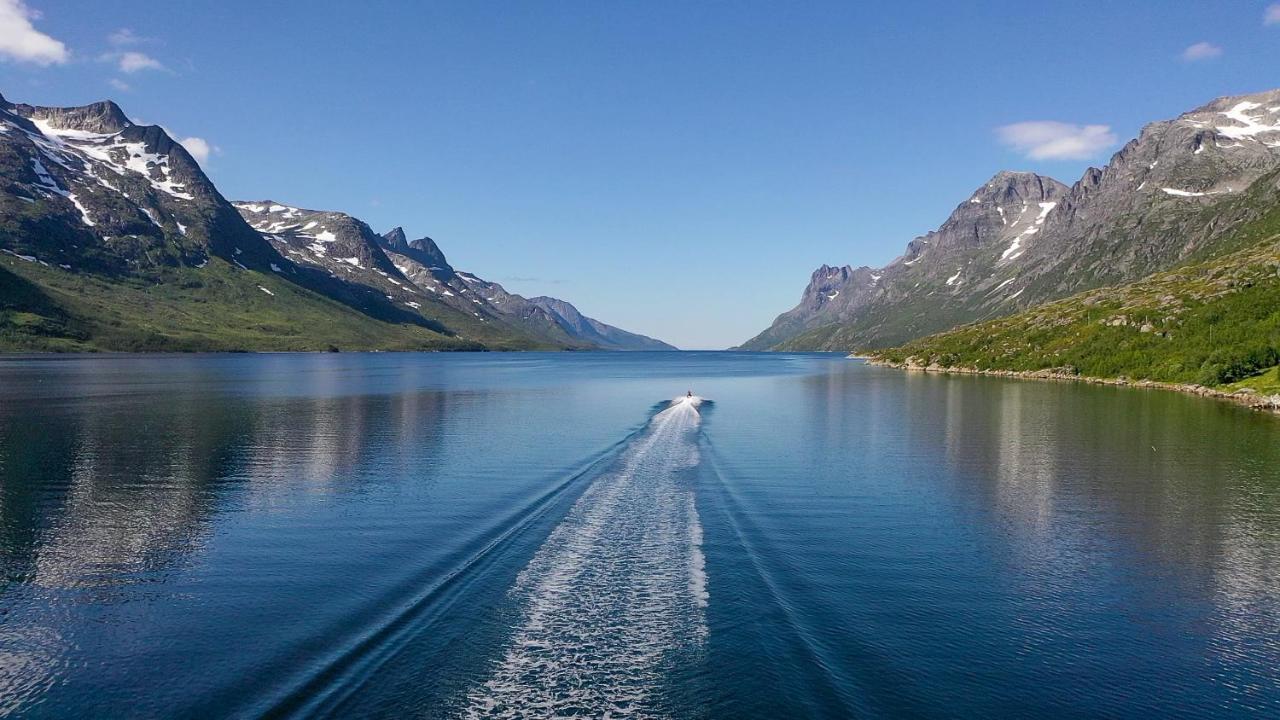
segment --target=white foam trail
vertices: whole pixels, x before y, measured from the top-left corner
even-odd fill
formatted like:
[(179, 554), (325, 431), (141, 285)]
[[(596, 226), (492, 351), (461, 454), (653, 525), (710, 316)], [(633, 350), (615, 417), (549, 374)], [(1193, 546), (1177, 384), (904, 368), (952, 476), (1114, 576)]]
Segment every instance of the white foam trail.
[(688, 521), (690, 532), (690, 572), (689, 587), (691, 596), (697, 608), (705, 608), (709, 599), (707, 588), (707, 578), (705, 570), (705, 556), (702, 550), (703, 531), (692, 494), (690, 493), (688, 503)]
[(620, 717), (655, 717), (663, 715), (658, 695), (667, 672), (681, 659), (699, 651), (706, 635), (705, 608), (708, 600), (701, 528), (692, 490), (679, 474), (700, 462), (696, 438), (701, 398), (681, 397), (655, 416), (609, 471), (592, 482), (519, 576), (512, 591), (521, 606), (521, 620), (488, 680), (467, 695), (466, 717), (522, 718), (559, 716)]

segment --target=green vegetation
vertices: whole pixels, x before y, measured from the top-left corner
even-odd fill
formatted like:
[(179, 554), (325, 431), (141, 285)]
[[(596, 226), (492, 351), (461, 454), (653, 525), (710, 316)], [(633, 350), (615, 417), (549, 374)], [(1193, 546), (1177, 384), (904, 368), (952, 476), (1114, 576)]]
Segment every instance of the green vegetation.
[(1122, 377), (1212, 386), (1255, 381), (1249, 377), (1280, 362), (1280, 214), (1275, 210), (1236, 234), (1255, 240), (1252, 245), (1223, 256), (1204, 259), (1127, 284), (1093, 290), (1000, 319), (965, 326), (876, 353), (877, 358), (891, 362), (987, 370), (1033, 371), (1051, 369), (1098, 378)]
[(110, 351), (369, 350), (467, 350), (533, 346), (503, 339), (511, 337), (508, 329), (467, 328), (468, 337), (446, 335), (416, 324), (379, 320), (269, 273), (240, 270), (215, 257), (203, 268), (163, 268), (144, 274), (122, 277), (70, 272), (0, 253), (0, 351)]
[(1259, 395), (1280, 395), (1280, 365), (1259, 374), (1231, 384), (1222, 389), (1228, 392), (1245, 389), (1252, 390)]

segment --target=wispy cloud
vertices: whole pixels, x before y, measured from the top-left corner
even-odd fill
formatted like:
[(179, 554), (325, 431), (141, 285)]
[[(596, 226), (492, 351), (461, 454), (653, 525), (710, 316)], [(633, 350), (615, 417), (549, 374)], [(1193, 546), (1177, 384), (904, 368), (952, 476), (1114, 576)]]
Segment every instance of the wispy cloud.
[(1081, 125), (1052, 121), (1026, 121), (1003, 126), (995, 131), (1000, 142), (1031, 159), (1040, 160), (1076, 160), (1094, 157), (1117, 143), (1117, 138), (1108, 125)]
[(44, 66), (66, 63), (70, 55), (65, 44), (35, 29), (32, 21), (40, 19), (40, 15), (37, 11), (30, 9), (20, 0), (0, 0), (0, 58)]
[(108, 34), (106, 40), (113, 49), (100, 55), (98, 59), (102, 62), (114, 64), (119, 72), (132, 75), (144, 71), (169, 71), (168, 67), (158, 59), (138, 49), (129, 49), (147, 43), (155, 43), (154, 39), (138, 35), (132, 28), (122, 27)]
[(132, 90), (132, 88), (129, 84), (118, 78), (111, 78), (106, 82), (113, 88), (122, 92), (128, 92)]
[(1273, 3), (1264, 10), (1263, 20), (1263, 24), (1267, 26), (1278, 24), (1280, 24), (1280, 3)]
[(1195, 62), (1215, 58), (1222, 55), (1223, 51), (1221, 47), (1210, 43), (1202, 41), (1194, 44), (1188, 47), (1183, 51), (1181, 56), (1184, 61), (1189, 62)]
[(121, 28), (108, 35), (107, 39), (110, 44), (116, 47), (122, 47), (140, 44), (148, 39), (138, 35), (131, 28)]

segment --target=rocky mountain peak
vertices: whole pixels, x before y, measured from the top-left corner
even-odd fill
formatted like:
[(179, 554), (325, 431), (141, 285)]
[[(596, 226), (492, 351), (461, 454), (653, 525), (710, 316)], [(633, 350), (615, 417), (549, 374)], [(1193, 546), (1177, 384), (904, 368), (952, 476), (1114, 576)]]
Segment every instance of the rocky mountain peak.
[(560, 299), (548, 296), (537, 296), (528, 298), (529, 302), (553, 312), (561, 318), (568, 319), (579, 323), (584, 318), (575, 306), (568, 302)]
[(43, 121), (53, 128), (103, 134), (117, 133), (134, 125), (115, 102), (107, 100), (97, 102), (82, 106), (62, 107), (51, 107), (4, 103), (6, 109), (20, 116), (33, 120)]
[(436, 268), (452, 272), (452, 268), (449, 264), (443, 252), (431, 238), (426, 236), (408, 242), (408, 246), (413, 252), (413, 257), (428, 267)]
[(1054, 179), (1031, 172), (1011, 171), (1004, 170), (997, 173), (986, 183), (976, 190), (969, 200), (969, 204), (980, 204), (984, 202), (1007, 203), (1026, 200), (1032, 202), (1052, 200), (1069, 190), (1066, 185)]
[(409, 248), (406, 234), (402, 227), (398, 226), (383, 234), (382, 237), (386, 244), (389, 248), (398, 252), (403, 252)]
[(248, 267), (265, 267), (281, 258), (243, 222), (204, 174), (189, 153), (160, 127), (134, 124), (114, 102), (104, 101), (76, 107), (55, 107), (13, 103), (0, 99), (0, 156), (0, 173), (10, 182), (9, 191), (29, 207), (14, 215), (29, 254), (74, 267), (129, 269), (179, 265), (194, 266), (206, 262), (211, 253)]
[(1052, 178), (1029, 172), (1001, 171), (973, 192), (967, 200), (959, 205), (939, 228), (912, 240), (899, 260), (900, 266), (913, 266), (926, 255), (940, 261), (958, 252), (965, 252), (1000, 246), (1004, 261), (1019, 256), (1031, 235), (1039, 232), (1048, 215), (1071, 190), (1066, 185)]
[(1257, 112), (1260, 107), (1268, 113), (1274, 113), (1280, 110), (1276, 106), (1280, 106), (1280, 89), (1273, 89), (1256, 93), (1219, 97), (1193, 110), (1182, 114), (1179, 119), (1189, 118), (1212, 113), (1226, 115), (1243, 103), (1249, 104), (1256, 107), (1240, 109), (1245, 113), (1256, 116), (1263, 113)]
[(1101, 168), (1089, 168), (1053, 214), (1040, 241), (1024, 258), (1045, 287), (1042, 298), (1062, 295), (1093, 284), (1127, 281), (1164, 267), (1210, 241), (1223, 228), (1248, 217), (1248, 209), (1237, 217), (1220, 210), (1217, 222), (1203, 222), (1206, 206), (1240, 206), (1247, 187), (1280, 167), (1280, 89), (1260, 93), (1221, 97), (1172, 119), (1149, 123)]
[(854, 269), (848, 265), (835, 267), (824, 264), (811, 274), (810, 286), (821, 284), (835, 282), (844, 282), (853, 274)]
[(449, 282), (455, 275), (455, 270), (448, 262), (443, 252), (430, 237), (424, 237), (409, 241), (402, 227), (398, 226), (380, 235), (379, 241), (386, 250), (408, 258), (421, 265), (425, 272), (429, 272), (438, 282)]

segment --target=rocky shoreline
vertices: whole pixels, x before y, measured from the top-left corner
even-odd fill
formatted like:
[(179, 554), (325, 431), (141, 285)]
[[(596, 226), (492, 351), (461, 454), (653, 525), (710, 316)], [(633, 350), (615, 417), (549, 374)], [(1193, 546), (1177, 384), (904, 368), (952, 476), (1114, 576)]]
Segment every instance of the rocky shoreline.
[(1168, 390), (1228, 401), (1255, 410), (1280, 414), (1280, 395), (1261, 395), (1248, 390), (1226, 392), (1195, 384), (1185, 384), (1143, 380), (1131, 380), (1127, 378), (1099, 378), (1079, 375), (1062, 369), (1047, 369), (1031, 371), (991, 370), (956, 367), (944, 367), (936, 364), (928, 365), (908, 362), (898, 363), (871, 357), (849, 355), (850, 358), (859, 357), (866, 360), (867, 364), (913, 371), (1043, 380), (1082, 382), (1099, 385), (1124, 386)]

